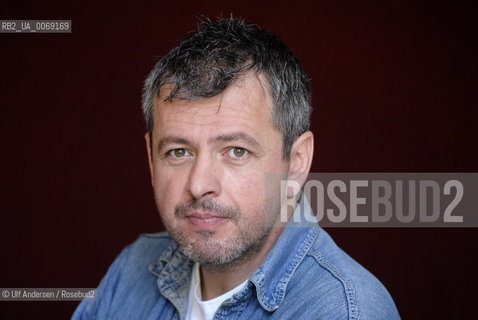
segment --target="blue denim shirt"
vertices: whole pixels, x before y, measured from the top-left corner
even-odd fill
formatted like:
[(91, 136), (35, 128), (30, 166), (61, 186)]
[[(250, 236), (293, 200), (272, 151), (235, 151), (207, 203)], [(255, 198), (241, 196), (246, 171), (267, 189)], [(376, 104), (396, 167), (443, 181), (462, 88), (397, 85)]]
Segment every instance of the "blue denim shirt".
[[(263, 263), (250, 278), (244, 289), (222, 303), (215, 315), (215, 319), (390, 319), (400, 319), (392, 298), (382, 284), (370, 273), (339, 248), (327, 233), (316, 224), (305, 219), (305, 214), (310, 218), (311, 208), (303, 196), (291, 219)], [(124, 249), (112, 265), (98, 287), (96, 300), (83, 300), (73, 315), (72, 320), (87, 319), (181, 319), (185, 317), (193, 262), (184, 256), (166, 232), (140, 236), (138, 240)]]

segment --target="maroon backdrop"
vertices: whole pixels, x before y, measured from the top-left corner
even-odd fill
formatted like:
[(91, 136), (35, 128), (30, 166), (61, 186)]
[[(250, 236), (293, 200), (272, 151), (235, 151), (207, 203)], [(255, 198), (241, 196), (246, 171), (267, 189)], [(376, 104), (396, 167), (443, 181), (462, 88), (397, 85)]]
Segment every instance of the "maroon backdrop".
[[(10, 1), (0, 4), (0, 19), (72, 19), (72, 34), (0, 34), (0, 108), (1, 162), (0, 287), (95, 287), (119, 251), (141, 233), (163, 230), (154, 205), (143, 138), (144, 126), (140, 109), (140, 96), (142, 81), (157, 59), (168, 51), (178, 39), (194, 28), (196, 15), (244, 17), (281, 36), (300, 59), (312, 80), (314, 113), (312, 126), (316, 136), (316, 152), (312, 172), (477, 172), (476, 138), (477, 72), (476, 9), (471, 2), (423, 1), (293, 1), (241, 1), (231, 5), (221, 1), (139, 1), (135, 4), (108, 3), (84, 1), (34, 4)], [(437, 319), (466, 318), (475, 313), (477, 280), (475, 258), (478, 246), (476, 229), (328, 229), (339, 245), (380, 279), (392, 294), (403, 319)], [(0, 318), (64, 319), (70, 316), (77, 304), (69, 302), (2, 302), (0, 306)]]

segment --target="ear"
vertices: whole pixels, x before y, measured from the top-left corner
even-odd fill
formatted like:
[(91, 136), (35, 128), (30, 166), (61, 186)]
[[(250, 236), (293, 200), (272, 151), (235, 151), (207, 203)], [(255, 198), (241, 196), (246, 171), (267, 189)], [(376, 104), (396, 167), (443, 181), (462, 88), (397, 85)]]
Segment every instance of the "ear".
[(288, 180), (296, 181), (301, 188), (305, 182), (311, 166), (313, 156), (314, 146), (314, 139), (312, 131), (307, 131), (297, 138), (293, 144), (291, 148), (289, 162), (289, 173)]
[(154, 183), (153, 166), (152, 153), (150, 137), (148, 132), (145, 133), (145, 138), (147, 153), (148, 160), (150, 172), (151, 182), (151, 183), (154, 188)]

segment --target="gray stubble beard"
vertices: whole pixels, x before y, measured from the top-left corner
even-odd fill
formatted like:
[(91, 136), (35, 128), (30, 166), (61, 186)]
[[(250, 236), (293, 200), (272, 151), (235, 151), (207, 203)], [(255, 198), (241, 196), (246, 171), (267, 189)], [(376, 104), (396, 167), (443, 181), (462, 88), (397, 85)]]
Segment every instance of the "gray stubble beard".
[[(170, 235), (177, 244), (185, 256), (191, 260), (197, 262), (204, 268), (212, 272), (224, 273), (232, 271), (237, 267), (248, 261), (260, 251), (269, 235), (280, 213), (274, 214), (268, 218), (263, 211), (264, 222), (244, 225), (243, 228), (238, 227), (233, 234), (223, 239), (213, 240), (214, 231), (202, 230), (195, 233), (199, 238), (192, 240), (187, 238), (185, 234), (178, 228), (169, 228)], [(238, 226), (238, 220), (239, 213), (230, 221)], [(258, 226), (261, 228), (255, 228), (247, 232), (252, 227)]]

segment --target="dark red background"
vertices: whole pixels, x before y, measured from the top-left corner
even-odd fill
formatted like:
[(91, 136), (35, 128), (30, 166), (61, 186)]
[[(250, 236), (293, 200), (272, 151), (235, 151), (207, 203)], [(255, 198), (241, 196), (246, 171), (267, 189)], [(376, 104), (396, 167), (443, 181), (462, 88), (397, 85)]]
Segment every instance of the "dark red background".
[[(0, 130), (1, 140), (0, 213), (0, 287), (95, 287), (119, 251), (142, 233), (162, 230), (150, 187), (143, 136), (144, 128), (140, 107), (140, 93), (143, 80), (158, 58), (166, 53), (179, 38), (195, 28), (195, 15), (244, 17), (281, 36), (300, 59), (312, 80), (313, 92), (313, 130), (316, 135), (316, 152), (312, 172), (472, 172), (478, 169), (476, 146), (477, 68), (476, 9), (471, 2), (428, 1), (275, 1), (240, 1), (232, 5), (222, 1), (141, 1), (131, 4), (80, 1), (36, 4), (9, 1), (0, 4), (0, 19), (72, 19), (72, 34), (0, 34)], [(340, 246), (377, 276), (387, 287), (404, 319), (465, 319), (476, 314), (476, 255), (478, 248), (476, 229), (328, 229)], [(64, 319), (70, 316), (77, 304), (69, 302), (2, 302), (0, 306), (0, 318)]]

